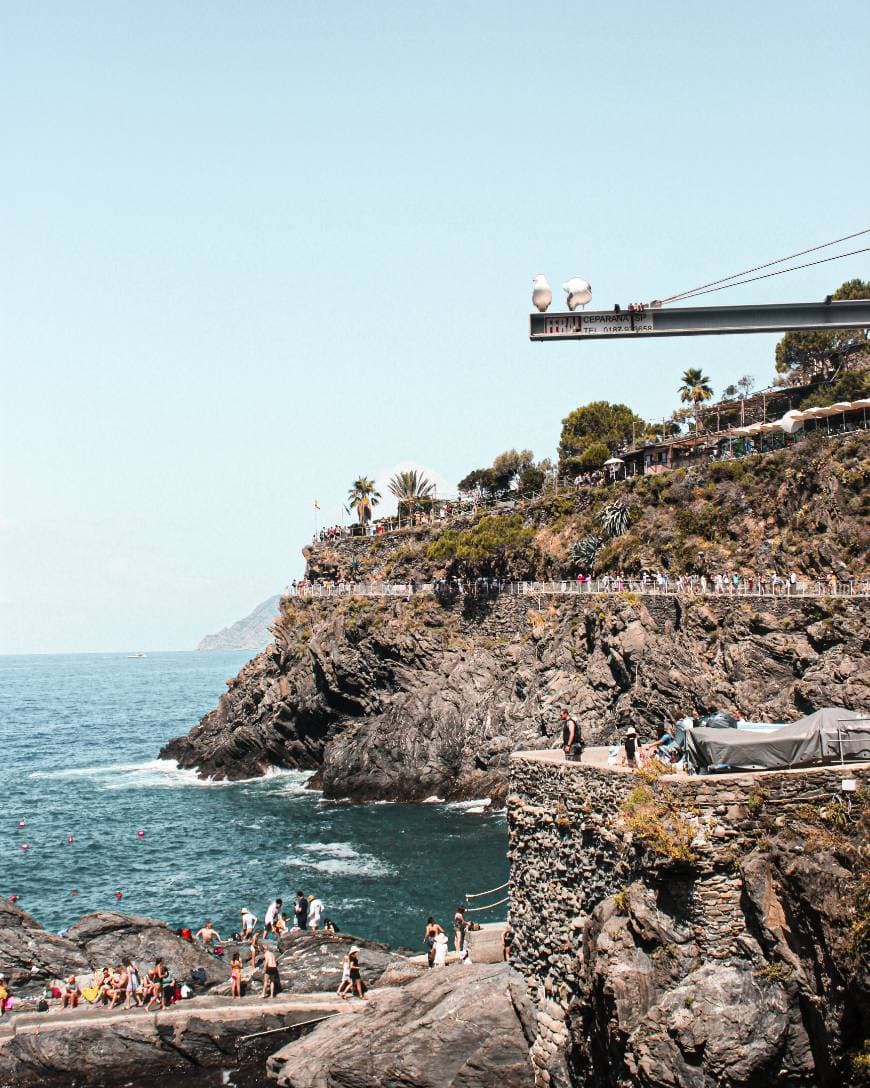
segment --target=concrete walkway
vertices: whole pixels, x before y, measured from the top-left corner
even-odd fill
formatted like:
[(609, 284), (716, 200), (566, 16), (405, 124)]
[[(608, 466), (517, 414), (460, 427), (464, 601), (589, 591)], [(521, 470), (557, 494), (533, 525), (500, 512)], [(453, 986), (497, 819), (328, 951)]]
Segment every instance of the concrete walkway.
[(42, 1013), (28, 1011), (4, 1016), (0, 1022), (0, 1049), (6, 1039), (29, 1033), (41, 1034), (56, 1029), (88, 1030), (98, 1025), (117, 1027), (127, 1024), (150, 1023), (156, 1026), (170, 1026), (178, 1021), (195, 1015), (198, 1020), (208, 1022), (246, 1021), (259, 1016), (281, 1016), (289, 1024), (298, 1023), (305, 1019), (353, 1012), (358, 1004), (329, 993), (298, 994), (283, 993), (264, 999), (257, 994), (248, 995), (240, 999), (231, 999), (225, 996), (203, 996), (177, 1002), (165, 1010), (125, 1009), (108, 1009), (82, 1005), (75, 1009), (55, 1009)]
[[(707, 776), (703, 775), (688, 775), (683, 770), (662, 775), (664, 781), (679, 780), (694, 783), (700, 786), (722, 781), (753, 781), (773, 774), (798, 775), (808, 775), (829, 773), (833, 770), (841, 772), (843, 778), (850, 778), (855, 772), (870, 769), (870, 762), (849, 762), (842, 765), (835, 763), (789, 768), (781, 768), (725, 773)], [(635, 770), (621, 763), (608, 764), (609, 746), (587, 746), (584, 750), (580, 761), (566, 760), (563, 748), (519, 751), (512, 752), (510, 759), (563, 765), (568, 773), (578, 769), (592, 767), (601, 772), (619, 775), (633, 775)]]

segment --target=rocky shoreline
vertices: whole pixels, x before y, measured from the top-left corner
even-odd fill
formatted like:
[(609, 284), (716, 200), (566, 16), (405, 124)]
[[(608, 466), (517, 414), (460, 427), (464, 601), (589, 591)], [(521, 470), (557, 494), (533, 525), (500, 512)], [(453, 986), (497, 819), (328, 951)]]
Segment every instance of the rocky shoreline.
[[(198, 1088), (229, 1084), (245, 1088), (276, 1082), (288, 1088), (321, 1088), (325, 1083), (380, 1084), (374, 1070), (391, 1069), (395, 1077), (423, 1088), (465, 1084), (491, 1088), (532, 1088), (533, 1076), (528, 1057), (531, 1009), (523, 980), (504, 963), (483, 963), (431, 971), (424, 964), (381, 945), (346, 935), (290, 934), (277, 941), (277, 958), (282, 991), (272, 1000), (258, 997), (263, 973), (245, 971), (247, 997), (230, 1000), (227, 963), (173, 934), (165, 924), (152, 919), (111, 913), (84, 916), (63, 939), (48, 933), (19, 907), (0, 899), (0, 971), (8, 976), (17, 1005), (0, 1019), (0, 1088), (157, 1088), (183, 1081)], [(176, 979), (191, 980), (197, 968), (206, 975), (193, 996), (162, 1011), (36, 1008), (44, 986), (71, 973), (82, 975), (127, 956), (147, 965), (161, 954)], [(345, 1001), (334, 995), (341, 976), (341, 961), (351, 944), (358, 945), (362, 975), (370, 989), (365, 1001)]]

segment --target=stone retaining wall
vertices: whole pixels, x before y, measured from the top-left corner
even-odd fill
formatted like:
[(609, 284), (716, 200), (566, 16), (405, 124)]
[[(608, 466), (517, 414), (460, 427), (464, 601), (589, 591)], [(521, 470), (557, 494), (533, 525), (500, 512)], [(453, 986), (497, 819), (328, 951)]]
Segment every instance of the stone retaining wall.
[(569, 1038), (564, 1016), (575, 994), (576, 972), (585, 920), (602, 899), (617, 893), (640, 875), (674, 906), (674, 911), (692, 930), (706, 960), (723, 959), (733, 954), (744, 929), (738, 860), (783, 820), (789, 809), (802, 805), (820, 806), (836, 797), (853, 797), (841, 791), (842, 778), (857, 779), (859, 787), (870, 785), (870, 764), (823, 768), (794, 772), (660, 779), (654, 788), (664, 790), (694, 831), (692, 861), (673, 861), (641, 845), (623, 825), (619, 806), (644, 782), (630, 771), (554, 761), (552, 752), (542, 759), (531, 752), (512, 755), (507, 806), (510, 840), (510, 922), (516, 936), (514, 964), (526, 977), (538, 1008), (538, 1036), (531, 1051), (540, 1084), (562, 1083), (558, 1069)]

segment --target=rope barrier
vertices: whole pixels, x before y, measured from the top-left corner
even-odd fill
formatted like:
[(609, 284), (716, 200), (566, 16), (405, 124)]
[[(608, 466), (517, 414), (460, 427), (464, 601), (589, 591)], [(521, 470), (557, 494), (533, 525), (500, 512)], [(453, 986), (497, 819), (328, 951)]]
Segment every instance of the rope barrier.
[(507, 896), (502, 899), (486, 906), (471, 908), (466, 908), (466, 913), (485, 911), (493, 908), (508, 902), (510, 897)]
[(472, 899), (479, 898), (508, 887), (509, 882), (505, 882), (504, 884), (480, 893), (465, 893), (465, 899)]

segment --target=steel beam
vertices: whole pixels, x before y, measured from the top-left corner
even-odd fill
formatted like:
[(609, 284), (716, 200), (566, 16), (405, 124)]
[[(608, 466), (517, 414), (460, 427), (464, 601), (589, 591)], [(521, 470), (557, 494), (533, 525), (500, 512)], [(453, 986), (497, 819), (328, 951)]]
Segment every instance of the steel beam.
[(642, 312), (614, 311), (580, 311), (572, 313), (530, 313), (530, 340), (539, 342), (562, 340), (617, 339), (646, 337), (825, 330), (870, 327), (870, 299), (845, 301), (762, 305), (645, 308)]

